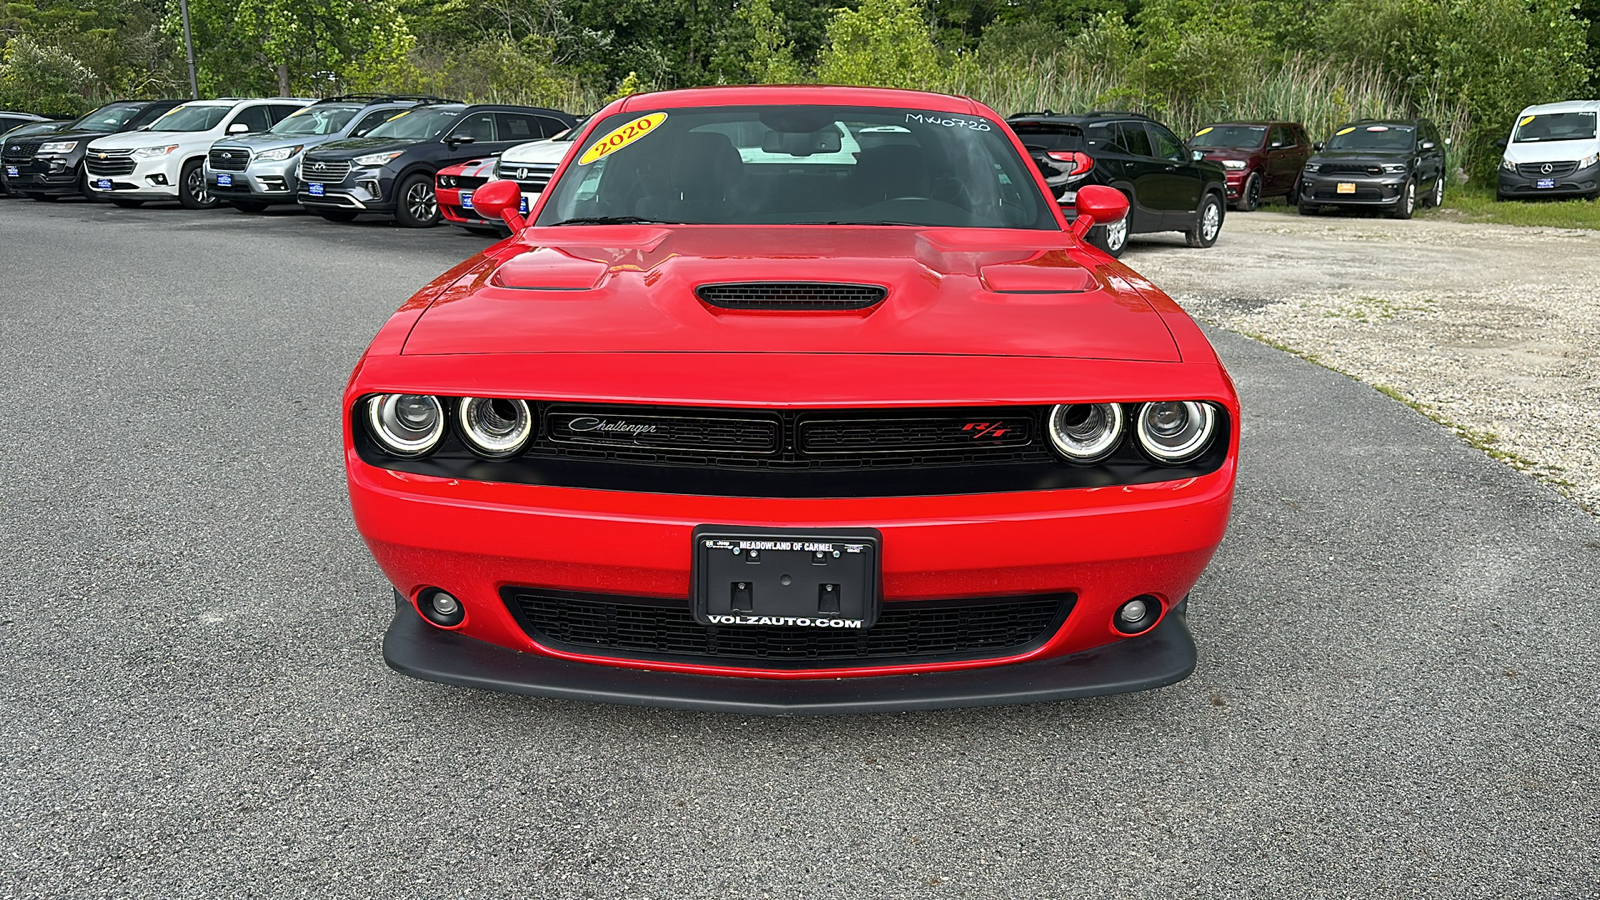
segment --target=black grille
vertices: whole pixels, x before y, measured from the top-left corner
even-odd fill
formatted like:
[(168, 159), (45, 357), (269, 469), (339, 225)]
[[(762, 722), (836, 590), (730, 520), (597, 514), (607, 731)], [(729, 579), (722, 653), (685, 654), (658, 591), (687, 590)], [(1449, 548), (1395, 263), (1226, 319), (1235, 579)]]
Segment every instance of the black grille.
[(22, 139), (15, 139), (4, 142), (3, 158), (8, 161), (24, 161), (31, 160), (36, 154), (38, 149), (44, 142), (40, 140)]
[(556, 169), (554, 164), (530, 164), (520, 165), (503, 163), (500, 170), (501, 175), (515, 180), (523, 190), (529, 193), (541, 193), (547, 186)]
[(836, 419), (805, 418), (798, 423), (799, 447), (804, 455), (909, 453), (923, 451), (967, 451), (973, 448), (1020, 447), (1033, 443), (1033, 418), (1025, 413), (1012, 416), (990, 415), (975, 420), (971, 415), (942, 418), (867, 417)]
[(881, 302), (887, 294), (886, 288), (876, 285), (792, 282), (751, 282), (701, 285), (695, 291), (704, 302), (720, 308), (744, 310), (798, 310), (815, 311), (864, 309)]
[(308, 161), (302, 162), (302, 176), (305, 181), (321, 183), (337, 183), (343, 181), (351, 169), (351, 163), (347, 161)]
[[(1527, 163), (1517, 164), (1517, 172), (1521, 175), (1528, 177), (1543, 177), (1564, 176), (1577, 170), (1578, 164), (1572, 161), (1563, 162), (1535, 163)], [(1546, 166), (1550, 166), (1549, 171), (1545, 171)]]
[(887, 601), (874, 627), (853, 631), (767, 626), (710, 626), (697, 623), (687, 601), (506, 587), (502, 598), (529, 638), (552, 649), (610, 657), (687, 662), (715, 660), (752, 668), (794, 669), (893, 664), (897, 661), (929, 661), (992, 658), (1015, 655), (1039, 647), (1058, 631), (1076, 600), (1071, 593), (939, 601)]
[(251, 153), (244, 149), (222, 149), (214, 148), (210, 150), (208, 160), (211, 167), (216, 170), (241, 172), (247, 170)]
[(780, 422), (776, 416), (746, 417), (708, 410), (689, 413), (662, 411), (656, 414), (615, 407), (572, 408), (557, 406), (546, 413), (544, 434), (550, 443), (587, 448), (624, 448), (629, 451), (681, 450), (711, 453), (772, 454), (778, 450)]
[(1383, 174), (1383, 167), (1379, 165), (1352, 163), (1321, 163), (1316, 171), (1320, 174), (1348, 174), (1379, 175)]
[(128, 175), (134, 171), (136, 164), (131, 157), (131, 151), (89, 152), (85, 158), (86, 169), (90, 175), (108, 177)]
[(489, 179), (481, 177), (465, 176), (457, 176), (456, 180), (458, 189), (465, 190), (474, 190), (482, 186), (487, 183)]

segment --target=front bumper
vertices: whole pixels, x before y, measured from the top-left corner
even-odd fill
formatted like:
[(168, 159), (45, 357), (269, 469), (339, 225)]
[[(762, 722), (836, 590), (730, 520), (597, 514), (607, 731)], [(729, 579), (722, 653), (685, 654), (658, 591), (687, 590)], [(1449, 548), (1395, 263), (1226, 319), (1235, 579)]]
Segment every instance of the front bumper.
[(1181, 681), (1193, 672), (1198, 654), (1186, 621), (1186, 601), (1177, 603), (1157, 626), (1142, 635), (1075, 654), (999, 667), (862, 678), (787, 680), (725, 677), (600, 666), (510, 650), (430, 625), (397, 593), (395, 614), (384, 640), (384, 660), (397, 671), (421, 679), (466, 687), (562, 699), (730, 713), (791, 716), (870, 713), (1030, 703), (1148, 690)]
[[(125, 196), (136, 199), (172, 199), (178, 196), (178, 171), (181, 167), (181, 154), (175, 153), (167, 156), (135, 161), (132, 173), (115, 175), (97, 175), (90, 171), (86, 180), (91, 191), (102, 196)], [(102, 185), (109, 184), (109, 188)]]
[(1226, 199), (1234, 202), (1240, 198), (1244, 183), (1250, 173), (1246, 170), (1225, 169), (1224, 175)]
[[(252, 161), (245, 171), (219, 171), (208, 164), (205, 169), (209, 193), (221, 199), (243, 200), (265, 203), (294, 203), (299, 185), (296, 173), (298, 158), (281, 161), (265, 162)], [(222, 184), (224, 175), (230, 183)]]
[[(1408, 175), (1398, 174), (1377, 176), (1350, 174), (1320, 174), (1302, 173), (1299, 198), (1301, 202), (1314, 205), (1392, 207), (1398, 205), (1404, 197), (1404, 187), (1408, 179)], [(1353, 190), (1340, 191), (1340, 185), (1353, 185)]]
[(69, 157), (57, 156), (35, 156), (26, 160), (4, 160), (0, 171), (11, 189), (15, 192), (51, 196), (75, 195), (79, 193), (79, 181), (80, 165)]
[[(395, 208), (393, 193), (395, 182), (393, 174), (380, 167), (352, 168), (344, 178), (336, 182), (317, 181), (311, 172), (302, 171), (299, 185), (295, 193), (295, 201), (309, 208), (340, 209), (361, 212), (393, 212)], [(320, 185), (322, 193), (318, 195), (311, 193), (314, 185)]]
[(1600, 163), (1560, 174), (1553, 172), (1548, 175), (1541, 173), (1527, 175), (1502, 168), (1498, 169), (1497, 192), (1500, 197), (1568, 196), (1593, 194), (1600, 190)]

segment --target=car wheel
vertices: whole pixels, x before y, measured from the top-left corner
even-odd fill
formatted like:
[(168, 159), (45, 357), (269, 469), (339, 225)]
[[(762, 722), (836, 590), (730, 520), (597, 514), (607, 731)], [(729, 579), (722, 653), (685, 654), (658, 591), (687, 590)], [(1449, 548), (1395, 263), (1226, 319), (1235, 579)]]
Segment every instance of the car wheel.
[(182, 206), (189, 209), (210, 209), (219, 205), (220, 201), (210, 195), (208, 191), (202, 163), (197, 160), (186, 163), (181, 172), (179, 182), (179, 201)]
[(1400, 200), (1396, 204), (1391, 213), (1392, 218), (1399, 219), (1409, 219), (1413, 216), (1416, 206), (1416, 186), (1414, 181), (1408, 181), (1403, 187)]
[(339, 209), (319, 209), (313, 211), (319, 216), (331, 222), (346, 223), (354, 221), (357, 215), (356, 211)]
[(401, 183), (399, 190), (399, 199), (396, 209), (396, 219), (401, 225), (414, 228), (432, 227), (438, 223), (441, 217), (439, 210), (432, 177), (419, 173), (407, 177)]
[(137, 199), (121, 198), (111, 198), (111, 202), (118, 207), (129, 209), (141, 207), (145, 201)]
[(1248, 212), (1256, 210), (1260, 206), (1262, 187), (1260, 173), (1252, 173), (1247, 179), (1245, 184), (1240, 193), (1240, 198), (1237, 204), (1237, 210)]
[(1128, 217), (1124, 216), (1120, 221), (1103, 226), (1097, 226), (1091, 229), (1090, 238), (1091, 243), (1113, 258), (1121, 257), (1128, 243), (1129, 233)]
[(1206, 194), (1197, 211), (1194, 228), (1184, 233), (1188, 246), (1196, 248), (1208, 248), (1214, 245), (1220, 233), (1223, 219), (1222, 204), (1216, 194)]
[(1429, 205), (1433, 208), (1438, 208), (1442, 206), (1444, 191), (1444, 177), (1441, 173), (1436, 179), (1435, 185)]
[(269, 204), (255, 201), (229, 201), (232, 206), (240, 212), (254, 214), (263, 212), (268, 208)]

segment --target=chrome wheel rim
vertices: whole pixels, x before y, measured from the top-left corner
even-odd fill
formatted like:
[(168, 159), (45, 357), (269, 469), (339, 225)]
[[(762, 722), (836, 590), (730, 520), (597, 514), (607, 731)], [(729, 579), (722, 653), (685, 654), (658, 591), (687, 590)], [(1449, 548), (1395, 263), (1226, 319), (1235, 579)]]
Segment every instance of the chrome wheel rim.
[(1433, 206), (1438, 207), (1442, 205), (1442, 199), (1444, 191), (1443, 185), (1442, 174), (1436, 181), (1436, 186), (1434, 192)]
[(194, 201), (199, 204), (204, 204), (210, 202), (204, 175), (200, 169), (196, 168), (189, 173), (187, 180), (187, 188)]
[(1128, 234), (1128, 226), (1126, 217), (1116, 222), (1106, 226), (1105, 237), (1107, 247), (1113, 251), (1118, 250), (1125, 244)]
[(1221, 215), (1218, 204), (1210, 201), (1207, 205), (1203, 215), (1201, 232), (1204, 240), (1210, 242), (1215, 240), (1220, 230)]
[(1415, 195), (1416, 193), (1414, 184), (1408, 184), (1405, 197), (1405, 209), (1407, 213), (1414, 211), (1415, 203)]
[(418, 221), (431, 221), (437, 214), (437, 202), (435, 194), (431, 187), (425, 183), (419, 181), (409, 189), (406, 196), (407, 207), (412, 218)]

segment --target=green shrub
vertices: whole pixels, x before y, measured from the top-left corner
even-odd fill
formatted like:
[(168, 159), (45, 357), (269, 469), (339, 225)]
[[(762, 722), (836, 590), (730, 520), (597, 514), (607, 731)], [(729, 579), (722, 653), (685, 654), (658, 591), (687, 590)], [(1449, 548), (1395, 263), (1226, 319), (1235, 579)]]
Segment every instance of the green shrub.
[(26, 35), (19, 35), (8, 42), (0, 56), (0, 107), (46, 115), (78, 115), (88, 111), (91, 105), (85, 95), (94, 80), (93, 74), (76, 58), (59, 48), (40, 45)]

